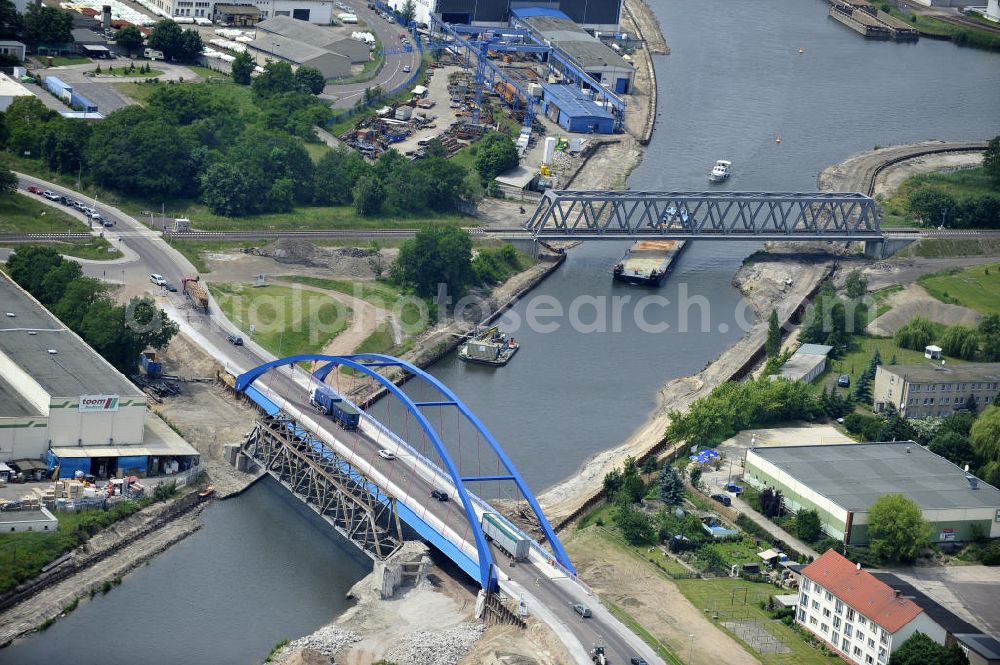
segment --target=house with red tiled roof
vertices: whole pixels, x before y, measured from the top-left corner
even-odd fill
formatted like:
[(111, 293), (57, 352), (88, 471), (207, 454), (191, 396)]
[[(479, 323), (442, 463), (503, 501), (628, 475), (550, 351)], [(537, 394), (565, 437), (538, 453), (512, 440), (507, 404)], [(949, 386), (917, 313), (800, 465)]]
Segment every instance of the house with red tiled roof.
[(802, 570), (796, 615), (796, 622), (848, 661), (860, 665), (887, 665), (891, 653), (918, 630), (941, 644), (945, 643), (946, 631), (911, 599), (905, 597), (831, 548)]

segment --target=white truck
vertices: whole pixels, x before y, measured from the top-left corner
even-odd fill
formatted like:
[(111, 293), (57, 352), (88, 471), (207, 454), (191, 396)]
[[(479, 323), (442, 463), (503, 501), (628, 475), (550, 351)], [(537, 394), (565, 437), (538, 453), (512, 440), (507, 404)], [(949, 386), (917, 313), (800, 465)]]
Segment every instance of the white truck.
[(507, 523), (503, 518), (495, 513), (483, 513), (481, 525), (487, 540), (495, 542), (499, 548), (518, 561), (523, 561), (528, 557), (530, 542)]

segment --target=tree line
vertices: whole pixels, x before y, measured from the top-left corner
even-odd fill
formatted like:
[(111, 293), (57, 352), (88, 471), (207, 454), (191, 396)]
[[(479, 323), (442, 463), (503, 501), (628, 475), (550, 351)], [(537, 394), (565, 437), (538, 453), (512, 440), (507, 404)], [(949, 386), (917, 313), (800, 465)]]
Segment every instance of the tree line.
[(995, 362), (1000, 360), (1000, 314), (986, 314), (975, 327), (961, 325), (941, 326), (922, 316), (916, 316), (897, 330), (894, 339), (900, 347), (923, 352), (926, 346), (936, 342), (946, 355), (970, 361)]
[(179, 329), (155, 304), (151, 298), (134, 298), (126, 305), (118, 304), (110, 297), (107, 286), (97, 279), (83, 276), (80, 265), (59, 255), (54, 249), (38, 246), (21, 246), (7, 260), (7, 271), (12, 279), (36, 298), (69, 328), (75, 332), (122, 373), (130, 376), (136, 369), (141, 352), (150, 347), (159, 349), (165, 347)]

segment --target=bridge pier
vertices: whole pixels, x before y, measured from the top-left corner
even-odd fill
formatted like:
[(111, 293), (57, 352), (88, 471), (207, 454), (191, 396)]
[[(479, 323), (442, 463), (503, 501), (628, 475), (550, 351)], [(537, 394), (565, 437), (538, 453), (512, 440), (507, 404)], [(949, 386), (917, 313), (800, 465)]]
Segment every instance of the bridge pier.
[(891, 256), (905, 247), (915, 242), (918, 238), (893, 237), (885, 237), (879, 240), (866, 240), (864, 243), (864, 253), (866, 257), (876, 259), (882, 259)]

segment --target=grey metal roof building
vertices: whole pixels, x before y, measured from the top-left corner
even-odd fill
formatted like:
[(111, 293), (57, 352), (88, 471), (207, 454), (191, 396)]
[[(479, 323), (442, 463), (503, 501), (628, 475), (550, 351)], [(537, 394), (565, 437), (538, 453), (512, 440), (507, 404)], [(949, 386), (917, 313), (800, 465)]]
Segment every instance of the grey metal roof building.
[(257, 38), (248, 45), (256, 52), (258, 62), (277, 58), (299, 66), (315, 66), (328, 80), (351, 75), (351, 65), (367, 63), (371, 57), (368, 45), (356, 40), (346, 38), (334, 31), (300, 20), (284, 16), (275, 16), (257, 24)]
[(860, 544), (867, 541), (867, 517), (869, 508), (880, 496), (901, 493), (916, 502), (933, 528), (933, 541), (967, 541), (972, 535), (972, 525), (976, 524), (992, 537), (1000, 536), (1000, 490), (969, 476), (959, 467), (913, 442), (882, 443), (756, 447), (746, 452), (744, 480), (756, 488), (771, 487), (782, 491), (786, 507), (793, 513), (801, 509), (815, 509), (819, 513), (825, 529), (833, 537), (843, 537), (848, 544)]
[(816, 344), (802, 344), (782, 366), (777, 376), (786, 378), (792, 381), (801, 381), (809, 383), (825, 370), (828, 356), (832, 350), (832, 346)]
[(123, 444), (142, 442), (147, 402), (145, 394), (50, 313), (38, 302), (4, 275), (0, 275), (0, 422), (0, 461), (20, 459), (39, 459), (51, 445), (70, 445), (107, 444), (111, 440)]
[(519, 0), (437, 0), (434, 10), (441, 15), (444, 21), (451, 23), (472, 23), (484, 25), (505, 25), (510, 18), (513, 8), (528, 6), (562, 11), (576, 23), (600, 30), (616, 30), (619, 24), (622, 7), (622, 0), (534, 0), (530, 3)]

